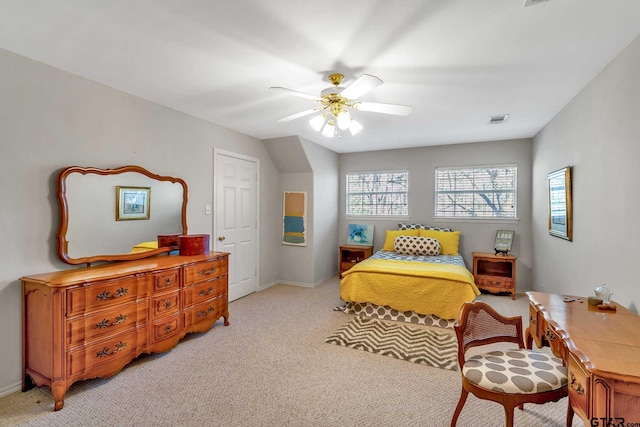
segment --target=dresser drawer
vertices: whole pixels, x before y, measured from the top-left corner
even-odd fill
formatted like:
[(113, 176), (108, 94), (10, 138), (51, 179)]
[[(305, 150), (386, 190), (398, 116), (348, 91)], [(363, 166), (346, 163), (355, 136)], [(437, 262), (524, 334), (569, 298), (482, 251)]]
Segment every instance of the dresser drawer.
[(574, 355), (569, 353), (567, 370), (568, 382), (568, 391), (570, 403), (576, 412), (584, 418), (588, 419), (592, 415), (588, 413), (589, 391), (589, 377), (580, 363), (576, 360)]
[(176, 291), (169, 293), (157, 296), (152, 297), (152, 308), (154, 317), (164, 316), (179, 312), (180, 307), (179, 292), (177, 289)]
[(203, 302), (217, 296), (227, 293), (227, 276), (225, 275), (211, 280), (187, 287), (183, 289), (183, 302), (185, 307)]
[(207, 280), (227, 273), (227, 264), (223, 257), (215, 260), (196, 264), (185, 267), (184, 272), (185, 276), (184, 280), (184, 284), (187, 285)]
[(176, 335), (180, 332), (182, 328), (181, 323), (181, 317), (179, 313), (176, 313), (175, 315), (168, 317), (159, 319), (153, 322), (152, 327), (152, 342), (158, 342)]
[(513, 282), (514, 281), (510, 278), (495, 276), (481, 276), (477, 278), (477, 286), (483, 288), (498, 289), (511, 290)]
[(68, 348), (72, 348), (97, 339), (120, 333), (137, 325), (143, 325), (147, 322), (148, 310), (148, 300), (146, 299), (141, 301), (129, 303), (118, 307), (106, 310), (100, 311), (90, 315), (77, 317), (70, 320), (67, 323), (66, 339)]
[(141, 297), (146, 296), (147, 284), (149, 278), (148, 274), (139, 276), (131, 276), (123, 278), (94, 283), (90, 285), (74, 288), (67, 290), (67, 316), (70, 317), (92, 311), (103, 309), (133, 301)]
[(226, 294), (217, 297), (206, 302), (184, 309), (185, 319), (185, 329), (196, 323), (206, 320), (216, 320), (222, 316), (225, 311), (227, 304), (227, 297)]
[(180, 272), (179, 268), (174, 269), (156, 273), (153, 274), (153, 288), (154, 292), (171, 290), (173, 288), (178, 288), (180, 283), (179, 279), (180, 277)]
[(110, 373), (115, 373), (136, 356), (138, 349), (146, 346), (146, 338), (147, 330), (145, 326), (141, 328), (135, 329), (107, 339), (98, 341), (80, 348), (67, 352), (67, 375), (71, 378), (78, 376), (84, 377), (86, 372), (93, 371), (93, 377), (98, 369), (103, 371), (100, 375), (107, 375)]

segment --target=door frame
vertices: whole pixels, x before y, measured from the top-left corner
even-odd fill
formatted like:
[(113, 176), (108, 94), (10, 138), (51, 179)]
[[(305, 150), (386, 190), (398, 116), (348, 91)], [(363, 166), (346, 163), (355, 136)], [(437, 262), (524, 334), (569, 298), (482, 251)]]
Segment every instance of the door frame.
[(214, 242), (214, 247), (216, 244), (218, 233), (216, 220), (218, 211), (217, 196), (217, 172), (219, 168), (218, 159), (220, 154), (221, 155), (255, 163), (256, 167), (256, 172), (255, 215), (255, 243), (255, 269), (256, 283), (254, 293), (260, 289), (260, 282), (259, 278), (260, 272), (259, 266), (260, 262), (260, 199), (260, 159), (226, 150), (213, 147), (213, 195), (212, 226)]

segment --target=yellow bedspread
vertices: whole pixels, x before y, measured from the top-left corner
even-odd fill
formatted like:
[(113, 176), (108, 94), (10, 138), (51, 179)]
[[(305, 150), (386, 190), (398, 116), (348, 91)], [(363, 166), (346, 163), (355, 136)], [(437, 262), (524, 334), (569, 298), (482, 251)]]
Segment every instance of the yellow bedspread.
[(413, 311), (423, 314), (432, 314), (445, 319), (457, 319), (462, 303), (473, 301), (480, 293), (473, 280), (473, 276), (465, 267), (456, 265), (394, 260), (373, 259), (369, 258), (355, 265), (343, 274), (340, 287), (342, 300), (361, 303), (368, 302), (381, 306), (385, 305), (400, 311)]

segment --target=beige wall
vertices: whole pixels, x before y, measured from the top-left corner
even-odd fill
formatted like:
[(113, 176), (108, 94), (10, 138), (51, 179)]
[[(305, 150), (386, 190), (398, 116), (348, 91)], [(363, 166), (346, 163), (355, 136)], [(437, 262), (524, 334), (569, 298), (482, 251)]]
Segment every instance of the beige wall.
[[(376, 220), (364, 219), (352, 220), (345, 218), (345, 172), (407, 169), (409, 173), (409, 221), (443, 227), (450, 227), (461, 231), (460, 252), (464, 257), (467, 267), (472, 270), (472, 251), (492, 251), (497, 229), (516, 230), (512, 253), (518, 257), (517, 266), (517, 291), (528, 291), (532, 258), (531, 241), (531, 139), (517, 140), (486, 142), (361, 153), (341, 154), (340, 175), (340, 210), (339, 239), (342, 244), (346, 243), (347, 223), (370, 223), (374, 225), (374, 244), (376, 251), (383, 246), (386, 229), (397, 229), (398, 220)], [(435, 200), (435, 168), (445, 166), (468, 166), (490, 164), (518, 164), (518, 221), (503, 222), (499, 221), (435, 221), (433, 217)]]
[(61, 168), (72, 165), (109, 168), (132, 164), (139, 165), (159, 174), (182, 177), (189, 186), (188, 224), (190, 233), (212, 233), (213, 215), (205, 215), (204, 204), (213, 204), (213, 147), (260, 159), (260, 226), (259, 271), (260, 285), (277, 281), (277, 257), (270, 248), (279, 243), (278, 225), (281, 218), (281, 205), (277, 172), (261, 141), (163, 107), (8, 52), (0, 50), (0, 120), (1, 138), (0, 144), (1, 212), (0, 231), (4, 244), (0, 246), (0, 338), (0, 395), (17, 388), (21, 381), (21, 295), (19, 277), (26, 275), (71, 268), (57, 259), (55, 236), (58, 224), (58, 205), (55, 196), (56, 175)]
[[(614, 291), (614, 299), (637, 312), (640, 308), (640, 287), (637, 268), (639, 254), (640, 222), (637, 215), (640, 210), (640, 169), (638, 162), (640, 151), (640, 38), (636, 39), (580, 93), (535, 137), (533, 147), (533, 247), (534, 251), (532, 279), (534, 288), (541, 291), (592, 296), (594, 287), (604, 283)], [(547, 173), (568, 165), (573, 167), (573, 242), (548, 235), (547, 192)]]

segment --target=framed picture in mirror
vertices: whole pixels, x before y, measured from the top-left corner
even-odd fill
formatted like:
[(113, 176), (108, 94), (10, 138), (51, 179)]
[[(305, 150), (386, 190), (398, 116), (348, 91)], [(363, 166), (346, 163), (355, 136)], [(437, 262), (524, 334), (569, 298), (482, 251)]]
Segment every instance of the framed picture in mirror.
[(568, 166), (548, 174), (548, 191), (549, 205), (548, 212), (548, 226), (550, 235), (567, 240), (572, 241), (572, 203), (571, 180), (571, 167)]
[(150, 219), (150, 199), (151, 187), (132, 187), (116, 186), (116, 221), (129, 220), (146, 220)]

